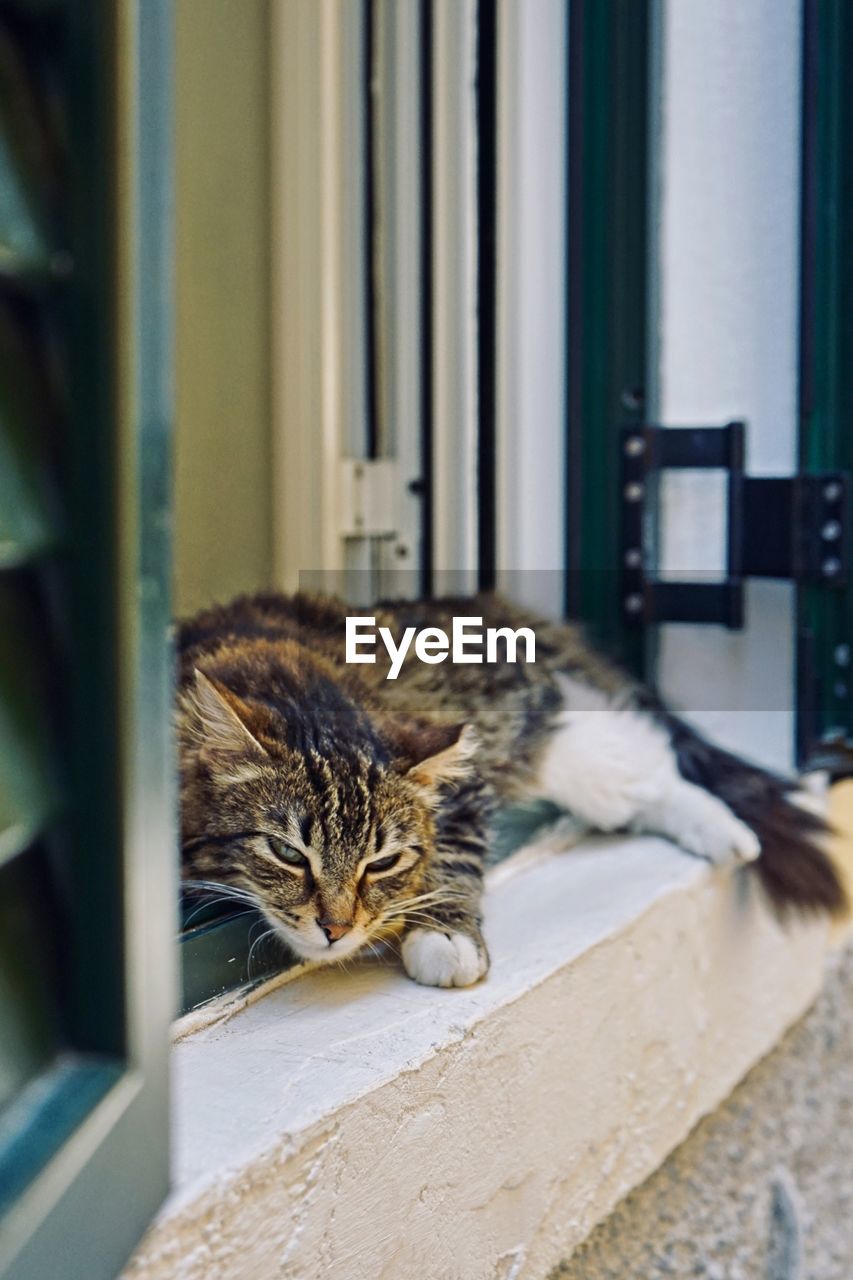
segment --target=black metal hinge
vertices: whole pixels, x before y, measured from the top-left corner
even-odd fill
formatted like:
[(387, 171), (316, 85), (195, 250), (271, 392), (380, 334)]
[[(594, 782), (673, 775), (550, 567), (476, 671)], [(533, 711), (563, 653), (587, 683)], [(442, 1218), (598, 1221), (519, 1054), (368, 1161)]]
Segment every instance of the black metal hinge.
[[(622, 433), (621, 500), (622, 520), (622, 608), (627, 621), (637, 624), (680, 622), (716, 624), (739, 630), (743, 625), (743, 580), (749, 577), (787, 579), (798, 582), (818, 582), (831, 587), (846, 587), (850, 578), (851, 492), (850, 474), (842, 472), (812, 473), (777, 477), (749, 476), (744, 473), (745, 423), (732, 422), (720, 427), (666, 428), (653, 425), (625, 428)], [(717, 582), (668, 581), (657, 579), (648, 570), (646, 548), (649, 517), (656, 494), (655, 478), (664, 469), (723, 469), (727, 475), (727, 535), (726, 576)]]

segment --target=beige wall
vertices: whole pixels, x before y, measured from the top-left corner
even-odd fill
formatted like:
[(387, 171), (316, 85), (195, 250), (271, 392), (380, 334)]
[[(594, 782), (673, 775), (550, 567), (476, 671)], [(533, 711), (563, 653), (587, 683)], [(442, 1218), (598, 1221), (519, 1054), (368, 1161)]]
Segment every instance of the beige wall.
[[(853, 1131), (849, 1121), (853, 1105), (853, 958), (850, 920), (835, 926), (840, 949), (829, 980), (816, 1006), (713, 1114), (706, 1118), (674, 1154), (600, 1225), (570, 1259), (552, 1273), (550, 1280), (660, 1280), (673, 1276), (703, 1277), (707, 1280), (799, 1280), (848, 1280), (853, 1274), (853, 1220), (849, 1209), (853, 1192)], [(834, 852), (853, 893), (853, 779), (832, 788), (829, 815), (836, 832)]]
[(654, 1175), (630, 1195), (567, 1261), (551, 1273), (550, 1280), (811, 1280), (849, 1280), (853, 1273), (853, 1127), (850, 1123), (853, 1098), (853, 950), (843, 951), (817, 1004), (713, 1114), (708, 1116)]
[(271, 503), (269, 413), (268, 14), (267, 0), (180, 0), (176, 6), (176, 138), (177, 377), (175, 607), (178, 614), (191, 611), (211, 601), (270, 584)]
[[(829, 818), (835, 833), (834, 852), (838, 864), (844, 876), (849, 898), (853, 903), (853, 779), (848, 779), (838, 783), (831, 789)], [(853, 931), (853, 919), (849, 918), (835, 925), (836, 940), (840, 945)]]

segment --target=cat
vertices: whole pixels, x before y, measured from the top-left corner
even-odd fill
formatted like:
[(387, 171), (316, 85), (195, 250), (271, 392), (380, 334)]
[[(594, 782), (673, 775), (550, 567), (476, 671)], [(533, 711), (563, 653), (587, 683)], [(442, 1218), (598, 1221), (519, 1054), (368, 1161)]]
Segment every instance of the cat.
[[(609, 664), (584, 642), (578, 627), (538, 619), (494, 596), (394, 603), (356, 611), (333, 599), (300, 594), (243, 597), (184, 622), (179, 629), (180, 672), (178, 706), (183, 874), (189, 885), (223, 885), (225, 892), (255, 905), (299, 958), (335, 962), (378, 940), (397, 938), (405, 971), (419, 984), (467, 987), (485, 976), (489, 963), (481, 912), (484, 863), (496, 809), (538, 796), (596, 829), (656, 832), (712, 863), (753, 863), (776, 913), (841, 913), (846, 907), (843, 885), (822, 845), (826, 824), (791, 798), (797, 783), (777, 777), (713, 746), (663, 706), (653, 693)], [(454, 616), (479, 617), (488, 625), (532, 628), (536, 638), (535, 662), (428, 666), (410, 653), (395, 680), (380, 646), (373, 665), (345, 663), (345, 618), (361, 613), (400, 636), (407, 626), (450, 628)]]

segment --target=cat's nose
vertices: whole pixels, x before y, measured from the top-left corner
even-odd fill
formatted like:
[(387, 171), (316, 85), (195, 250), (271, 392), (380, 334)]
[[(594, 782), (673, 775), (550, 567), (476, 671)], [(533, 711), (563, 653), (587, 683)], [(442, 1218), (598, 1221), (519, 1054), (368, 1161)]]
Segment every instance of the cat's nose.
[(352, 929), (352, 923), (321, 919), (317, 921), (325, 935), (330, 945), (337, 941), (347, 934)]

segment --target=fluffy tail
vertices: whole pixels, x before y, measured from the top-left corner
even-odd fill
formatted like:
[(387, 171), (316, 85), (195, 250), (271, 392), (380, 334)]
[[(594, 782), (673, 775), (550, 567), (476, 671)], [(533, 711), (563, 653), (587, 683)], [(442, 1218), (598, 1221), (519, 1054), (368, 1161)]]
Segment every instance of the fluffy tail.
[(717, 795), (759, 838), (762, 852), (754, 865), (778, 917), (783, 918), (793, 913), (841, 915), (849, 908), (845, 888), (825, 846), (832, 829), (823, 819), (788, 798), (797, 788), (797, 783), (761, 769), (713, 745), (677, 717), (665, 712), (663, 716), (669, 729), (680, 772), (685, 779)]

